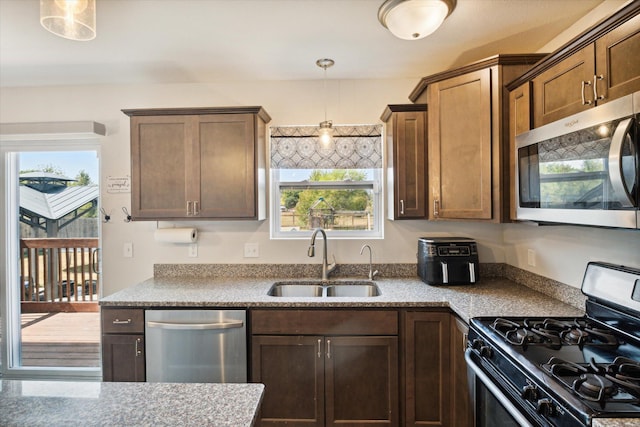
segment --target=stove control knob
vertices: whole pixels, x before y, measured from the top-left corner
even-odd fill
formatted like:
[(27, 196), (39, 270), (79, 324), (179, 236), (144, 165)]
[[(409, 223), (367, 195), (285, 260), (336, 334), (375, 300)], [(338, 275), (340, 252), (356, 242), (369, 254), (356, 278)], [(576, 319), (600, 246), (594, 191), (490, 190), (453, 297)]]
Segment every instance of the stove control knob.
[(553, 403), (549, 398), (544, 398), (537, 401), (537, 412), (542, 415), (547, 417), (554, 416), (555, 414), (555, 408)]
[(536, 386), (530, 384), (528, 385), (527, 385), (522, 388), (521, 397), (526, 400), (528, 400), (534, 402), (538, 399), (538, 390)]
[(493, 356), (493, 351), (490, 346), (484, 345), (480, 347), (479, 351), (481, 356), (487, 358), (492, 358)]
[(476, 339), (473, 340), (471, 344), (471, 348), (475, 350), (478, 350), (485, 345), (484, 341), (476, 338)]

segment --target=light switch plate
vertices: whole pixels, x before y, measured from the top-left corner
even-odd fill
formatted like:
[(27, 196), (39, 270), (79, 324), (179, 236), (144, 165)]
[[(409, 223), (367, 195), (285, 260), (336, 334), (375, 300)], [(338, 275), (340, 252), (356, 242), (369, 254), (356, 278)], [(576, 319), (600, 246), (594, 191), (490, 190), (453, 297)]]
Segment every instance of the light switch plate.
[(125, 242), (123, 246), (123, 257), (128, 258), (132, 258), (133, 256), (133, 244), (130, 242)]
[(197, 257), (198, 255), (198, 245), (195, 243), (191, 243), (193, 244), (189, 244), (188, 255), (190, 257)]

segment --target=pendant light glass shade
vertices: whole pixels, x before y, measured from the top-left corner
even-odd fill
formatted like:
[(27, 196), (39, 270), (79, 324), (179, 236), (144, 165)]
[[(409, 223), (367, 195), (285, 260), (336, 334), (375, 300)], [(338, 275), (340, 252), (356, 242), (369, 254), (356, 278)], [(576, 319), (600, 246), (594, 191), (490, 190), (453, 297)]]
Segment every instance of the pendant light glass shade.
[(378, 15), (379, 21), (393, 34), (399, 38), (407, 40), (415, 40), (423, 38), (436, 31), (451, 12), (455, 6), (455, 0), (386, 0), (379, 9)]
[(40, 22), (43, 27), (54, 34), (70, 40), (86, 41), (94, 39), (96, 35), (96, 0), (40, 0)]
[(324, 70), (324, 121), (319, 123), (319, 138), (321, 143), (325, 146), (329, 145), (333, 138), (333, 132), (332, 121), (327, 119), (327, 109), (326, 76), (326, 70), (335, 64), (334, 60), (326, 58), (316, 60), (316, 65)]

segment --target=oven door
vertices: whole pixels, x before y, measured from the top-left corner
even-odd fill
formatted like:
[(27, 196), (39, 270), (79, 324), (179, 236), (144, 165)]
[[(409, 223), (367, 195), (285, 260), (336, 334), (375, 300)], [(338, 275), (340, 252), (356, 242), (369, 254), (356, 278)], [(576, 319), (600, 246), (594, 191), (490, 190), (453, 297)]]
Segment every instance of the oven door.
[[(494, 426), (509, 427), (532, 427), (535, 425), (524, 415), (524, 411), (516, 406), (512, 401), (479, 365), (473, 360), (471, 350), (466, 350), (465, 357), (467, 363), (469, 375), (469, 384), (474, 411), (475, 427), (490, 427)], [(537, 425), (549, 425), (542, 420), (539, 420)]]

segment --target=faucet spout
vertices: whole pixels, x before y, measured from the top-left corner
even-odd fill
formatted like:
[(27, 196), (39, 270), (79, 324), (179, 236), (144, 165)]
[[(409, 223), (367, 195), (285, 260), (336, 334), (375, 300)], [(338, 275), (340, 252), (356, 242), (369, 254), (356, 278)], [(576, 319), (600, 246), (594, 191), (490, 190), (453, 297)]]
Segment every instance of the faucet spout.
[(373, 271), (372, 260), (372, 251), (371, 247), (367, 244), (363, 245), (360, 251), (361, 256), (363, 253), (365, 248), (367, 248), (369, 252), (369, 271), (368, 276), (369, 280), (373, 280), (375, 276), (380, 272), (376, 271)]
[(321, 233), (323, 240), (323, 249), (322, 272), (322, 280), (324, 281), (328, 280), (328, 276), (336, 269), (335, 256), (333, 264), (328, 264), (327, 255), (327, 237), (325, 231), (321, 228), (316, 228), (313, 233), (311, 239), (310, 245), (308, 249), (308, 256), (312, 258), (315, 254), (315, 240), (318, 233)]

